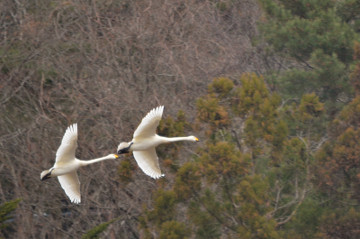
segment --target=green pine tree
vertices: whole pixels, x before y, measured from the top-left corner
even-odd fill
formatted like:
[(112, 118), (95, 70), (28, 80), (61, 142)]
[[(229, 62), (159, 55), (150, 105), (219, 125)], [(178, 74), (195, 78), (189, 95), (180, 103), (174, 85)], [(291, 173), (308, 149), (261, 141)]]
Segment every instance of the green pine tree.
[(102, 223), (96, 226), (88, 231), (84, 234), (83, 234), (81, 238), (84, 239), (98, 239), (101, 233), (105, 231), (108, 227), (108, 226), (120, 218), (116, 218), (106, 222)]
[(269, 43), (275, 53), (280, 55), (294, 64), (290, 67), (286, 66), (287, 70), (276, 73), (274, 80), (276, 86), (286, 98), (301, 98), (303, 94), (307, 93), (314, 92), (319, 96), (321, 101), (325, 102), (329, 113), (333, 114), (344, 105), (338, 99), (344, 96), (344, 94), (351, 95), (352, 90), (349, 82), (350, 67), (353, 61), (353, 56), (354, 50), (353, 45), (355, 41), (360, 39), (357, 31), (354, 22), (358, 14), (354, 13), (345, 14), (344, 10), (351, 6), (355, 7), (359, 6), (352, 1), (333, 1), (329, 0), (323, 1), (308, 0), (288, 1), (260, 0), (261, 4), (267, 15), (260, 25), (261, 32), (263, 33), (264, 40)]
[(2, 235), (6, 237), (6, 229), (8, 229), (11, 225), (11, 221), (13, 217), (14, 212), (18, 206), (19, 202), (20, 204), (21, 199), (16, 199), (4, 203), (0, 205), (0, 235)]

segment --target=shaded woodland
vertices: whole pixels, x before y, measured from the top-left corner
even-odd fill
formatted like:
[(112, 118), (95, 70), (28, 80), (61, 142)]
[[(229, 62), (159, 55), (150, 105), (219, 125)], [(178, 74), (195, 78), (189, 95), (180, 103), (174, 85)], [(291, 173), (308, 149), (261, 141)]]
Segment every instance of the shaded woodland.
[[(358, 143), (360, 138), (360, 4), (356, 0), (327, 1), (301, 0), (178, 1), (108, 0), (91, 1), (2, 0), (0, 7), (0, 237), (7, 238), (307, 238), (360, 238), (360, 147)], [(56, 151), (67, 126), (77, 121), (79, 129), (77, 158), (88, 159), (115, 153), (118, 142), (130, 140), (133, 131), (147, 112), (158, 105), (166, 105), (158, 133), (167, 136), (196, 135), (200, 140), (199, 144), (179, 143), (157, 147), (161, 167), (167, 177), (157, 180), (151, 179), (138, 168), (132, 155), (122, 155), (119, 160), (103, 162), (79, 170), (82, 199), (81, 205), (71, 204), (56, 179), (40, 182), (40, 172), (53, 165)]]

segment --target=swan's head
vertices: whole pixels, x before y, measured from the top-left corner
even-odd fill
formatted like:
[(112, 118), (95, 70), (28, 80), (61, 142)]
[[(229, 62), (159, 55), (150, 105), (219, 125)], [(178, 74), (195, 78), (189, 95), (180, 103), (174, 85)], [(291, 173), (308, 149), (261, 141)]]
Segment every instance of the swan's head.
[(132, 142), (123, 142), (121, 143), (120, 143), (117, 149), (117, 153), (120, 154), (129, 153), (131, 146), (134, 143)]
[(116, 159), (120, 157), (116, 154), (109, 154), (107, 157), (111, 159)]
[(48, 179), (49, 179), (53, 176), (51, 174), (53, 170), (53, 168), (52, 168), (48, 170), (44, 170), (43, 173), (42, 171), (40, 177), (41, 181)]
[(195, 142), (198, 142), (199, 140), (197, 137), (193, 136), (189, 136), (190, 139)]

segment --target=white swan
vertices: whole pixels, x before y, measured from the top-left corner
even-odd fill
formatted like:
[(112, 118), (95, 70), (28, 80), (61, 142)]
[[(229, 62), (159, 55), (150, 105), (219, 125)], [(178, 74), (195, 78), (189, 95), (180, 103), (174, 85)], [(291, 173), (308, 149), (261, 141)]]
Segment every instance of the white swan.
[(75, 158), (75, 151), (77, 147), (77, 140), (78, 134), (77, 125), (76, 123), (69, 126), (66, 131), (63, 137), (61, 144), (56, 153), (56, 158), (54, 166), (48, 170), (43, 171), (40, 176), (40, 180), (45, 180), (53, 177), (57, 177), (62, 187), (66, 194), (73, 203), (81, 203), (80, 188), (80, 183), (77, 174), (77, 169), (84, 166), (105, 160), (110, 159), (115, 159), (119, 156), (115, 154), (110, 154), (107, 156), (91, 160), (86, 161)]
[(159, 107), (152, 109), (142, 120), (140, 124), (135, 131), (133, 135), (133, 139), (129, 142), (124, 142), (120, 143), (117, 149), (117, 154), (129, 153), (127, 152), (132, 151), (135, 159), (137, 163), (144, 173), (151, 177), (156, 179), (165, 175), (161, 173), (158, 158), (156, 152), (155, 147), (161, 144), (179, 141), (192, 141), (196, 142), (200, 140), (196, 136), (178, 137), (169, 138), (160, 136), (156, 134), (156, 129), (162, 117), (164, 106), (159, 106)]

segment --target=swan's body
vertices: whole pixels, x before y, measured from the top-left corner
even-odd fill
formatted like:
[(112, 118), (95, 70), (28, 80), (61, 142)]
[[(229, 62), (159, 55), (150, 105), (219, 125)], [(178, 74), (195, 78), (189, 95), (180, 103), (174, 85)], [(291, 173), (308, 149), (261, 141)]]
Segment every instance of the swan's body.
[(156, 179), (164, 176), (161, 172), (158, 159), (155, 148), (156, 147), (161, 144), (180, 141), (191, 141), (195, 142), (199, 141), (197, 137), (193, 136), (181, 137), (174, 137), (170, 138), (157, 135), (156, 130), (162, 117), (164, 106), (159, 106), (159, 107), (152, 109), (142, 120), (140, 124), (134, 132), (132, 141), (128, 142), (124, 142), (120, 143), (117, 150), (118, 154), (129, 153), (127, 152), (132, 151), (135, 159), (140, 168), (144, 171), (143, 172), (151, 177)]
[(55, 163), (53, 167), (48, 170), (43, 171), (40, 176), (40, 179), (43, 180), (48, 179), (53, 177), (57, 177), (62, 187), (69, 198), (73, 203), (81, 203), (80, 187), (80, 183), (77, 175), (77, 171), (80, 167), (84, 166), (105, 160), (110, 159), (115, 159), (119, 156), (115, 154), (110, 154), (107, 156), (91, 160), (86, 161), (75, 158), (75, 151), (77, 147), (77, 136), (78, 138), (77, 124), (73, 124), (68, 127), (64, 135), (60, 146), (57, 151)]

